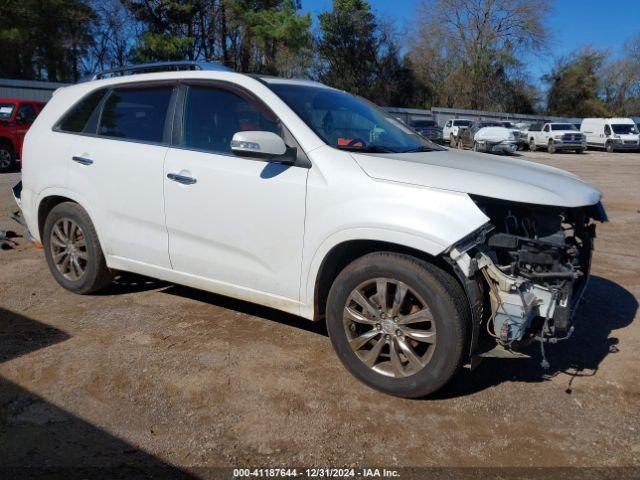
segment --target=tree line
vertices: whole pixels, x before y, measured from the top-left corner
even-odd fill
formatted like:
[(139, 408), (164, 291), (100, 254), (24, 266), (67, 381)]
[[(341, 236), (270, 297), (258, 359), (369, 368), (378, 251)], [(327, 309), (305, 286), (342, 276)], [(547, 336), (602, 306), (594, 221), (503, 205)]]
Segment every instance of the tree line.
[(392, 21), (378, 17), (369, 2), (362, 0), (333, 0), (331, 9), (318, 15), (315, 23), (311, 15), (302, 11), (301, 0), (0, 0), (0, 77), (75, 82), (99, 70), (137, 63), (173, 60), (198, 60), (220, 62), (240, 72), (316, 79), (330, 85), (368, 98), (378, 104), (422, 108), (434, 106), (526, 113), (542, 113), (575, 116), (640, 114), (640, 35), (627, 41), (621, 52), (600, 51), (587, 47), (557, 60), (552, 70), (543, 77), (544, 90), (528, 74), (525, 61), (539, 55), (551, 56), (550, 33), (546, 23), (551, 8), (548, 0), (424, 0), (417, 10), (410, 31), (401, 31)]

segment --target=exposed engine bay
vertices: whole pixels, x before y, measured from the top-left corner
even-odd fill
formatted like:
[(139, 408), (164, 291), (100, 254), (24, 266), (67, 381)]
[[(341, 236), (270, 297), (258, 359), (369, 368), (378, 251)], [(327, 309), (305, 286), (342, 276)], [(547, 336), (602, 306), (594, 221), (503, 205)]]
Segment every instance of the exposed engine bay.
[[(574, 329), (572, 323), (573, 315), (585, 289), (589, 275), (595, 228), (593, 221), (608, 221), (601, 203), (586, 207), (571, 208), (521, 204), (472, 195), (475, 204), (491, 219), (489, 223), (451, 248), (448, 254), (459, 276), (463, 275), (467, 292), (476, 303), (472, 308), (475, 317), (475, 342), (479, 337), (492, 338), (503, 348), (515, 351), (537, 340), (542, 344), (543, 366), (548, 365), (544, 356), (544, 343), (555, 343), (570, 337)], [(476, 288), (469, 289), (474, 283)]]

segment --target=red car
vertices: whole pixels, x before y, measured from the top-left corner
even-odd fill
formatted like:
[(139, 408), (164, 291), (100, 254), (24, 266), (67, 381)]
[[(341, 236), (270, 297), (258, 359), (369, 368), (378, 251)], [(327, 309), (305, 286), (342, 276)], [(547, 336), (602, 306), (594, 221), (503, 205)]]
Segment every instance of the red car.
[(44, 102), (27, 100), (9, 99), (0, 98), (0, 172), (6, 172), (17, 166), (19, 159), (21, 158), (22, 146), (25, 134), (33, 122), (44, 106)]

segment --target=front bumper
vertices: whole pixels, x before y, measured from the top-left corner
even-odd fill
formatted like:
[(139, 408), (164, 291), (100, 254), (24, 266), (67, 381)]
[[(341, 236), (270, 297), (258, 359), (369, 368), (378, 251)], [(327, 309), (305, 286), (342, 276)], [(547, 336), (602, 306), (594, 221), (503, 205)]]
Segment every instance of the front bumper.
[(495, 153), (506, 153), (510, 154), (516, 152), (518, 148), (518, 143), (515, 141), (504, 141), (496, 144), (491, 144), (487, 142), (488, 150)]
[(640, 143), (637, 142), (629, 143), (623, 141), (619, 142), (618, 142), (613, 141), (613, 146), (614, 150), (625, 151), (631, 151), (640, 149)]

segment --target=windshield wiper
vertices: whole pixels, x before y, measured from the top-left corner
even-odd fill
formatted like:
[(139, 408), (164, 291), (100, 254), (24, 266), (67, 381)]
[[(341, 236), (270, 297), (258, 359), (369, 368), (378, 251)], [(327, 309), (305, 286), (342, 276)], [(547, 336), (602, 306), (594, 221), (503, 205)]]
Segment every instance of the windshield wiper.
[(436, 151), (436, 149), (431, 147), (423, 146), (421, 146), (414, 149), (412, 149), (400, 152), (401, 153), (406, 153), (425, 152), (429, 152)]
[(387, 147), (375, 145), (371, 145), (363, 148), (359, 147), (337, 146), (338, 149), (356, 152), (365, 153), (399, 153), (395, 150), (391, 149)]

